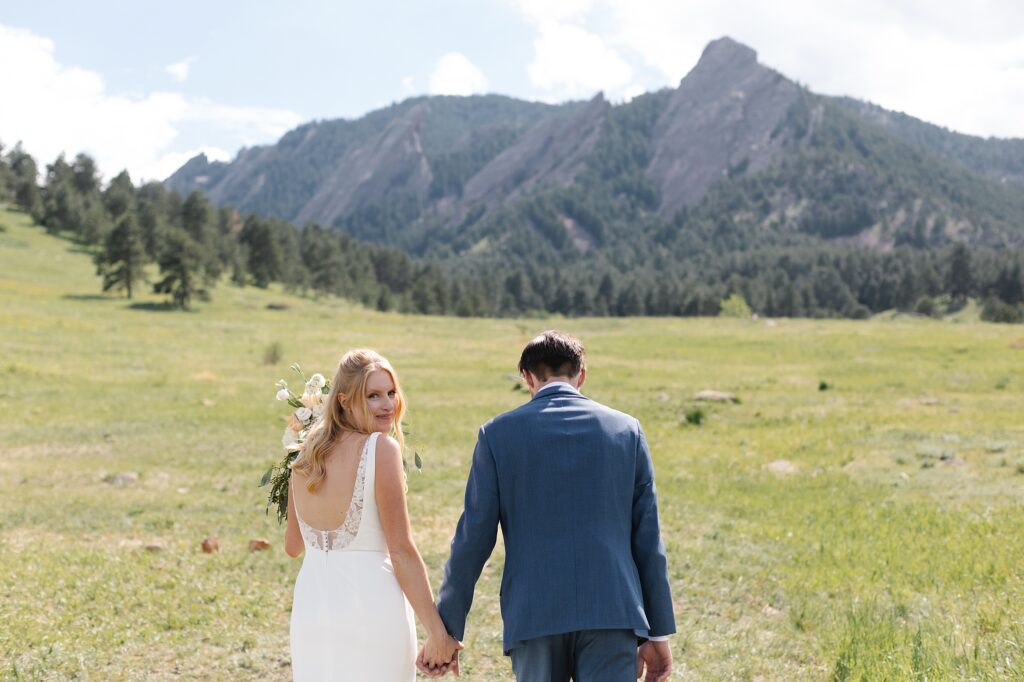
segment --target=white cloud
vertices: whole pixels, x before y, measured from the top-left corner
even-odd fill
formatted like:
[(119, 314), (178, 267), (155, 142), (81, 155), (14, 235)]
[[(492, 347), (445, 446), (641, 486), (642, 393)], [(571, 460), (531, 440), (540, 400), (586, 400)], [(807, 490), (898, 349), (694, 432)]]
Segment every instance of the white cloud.
[(857, 3), (823, 3), (812, 0), (789, 0), (783, 3), (764, 3), (747, 0), (727, 3), (711, 0), (602, 0), (610, 30), (607, 41), (660, 73), (665, 83), (674, 86), (694, 66), (704, 46), (711, 40), (727, 34), (757, 50), (760, 61), (822, 93), (850, 95), (973, 135), (1024, 136), (1024, 34), (1019, 29), (1024, 23), (1024, 4), (1013, 0), (988, 0), (966, 13), (961, 6), (915, 0), (863, 0)]
[(190, 98), (175, 92), (152, 92), (140, 97), (127, 97), (109, 93), (101, 76), (95, 72), (58, 63), (55, 58), (53, 41), (29, 31), (0, 25), (0, 64), (16, 64), (17, 68), (0, 68), (0, 90), (4, 95), (4, 103), (0, 110), (0, 137), (7, 146), (20, 140), (42, 167), (63, 152), (70, 157), (81, 151), (92, 155), (107, 179), (127, 168), (135, 181), (166, 178), (170, 161), (187, 152), (174, 146), (184, 125), (197, 126), (242, 144), (252, 144), (272, 141), (303, 120), (299, 114), (286, 110), (229, 106)]
[(547, 93), (546, 100), (555, 101), (591, 96), (595, 91), (602, 90), (614, 98), (626, 98), (626, 88), (633, 89), (633, 69), (615, 49), (608, 45), (604, 37), (588, 29), (584, 23), (595, 7), (592, 0), (513, 0), (516, 7), (536, 28), (533, 59), (527, 67), (527, 73), (532, 84)]
[(164, 70), (173, 77), (178, 82), (184, 82), (188, 77), (191, 66), (197, 59), (196, 57), (192, 56), (181, 61), (168, 65)]
[(414, 78), (411, 74), (401, 79), (401, 83), (403, 91), (407, 94), (413, 94), (415, 91)]
[(447, 95), (468, 95), (485, 92), (488, 87), (488, 82), (481, 70), (462, 54), (457, 52), (450, 52), (441, 57), (438, 61), (430, 77), (429, 90), (430, 94)]
[(542, 89), (554, 93), (562, 99), (588, 96), (599, 89), (615, 94), (632, 83), (633, 70), (617, 52), (609, 48), (602, 38), (578, 26), (568, 24), (544, 23), (539, 28), (539, 34), (534, 43), (535, 52), (533, 60), (527, 69), (531, 82)]

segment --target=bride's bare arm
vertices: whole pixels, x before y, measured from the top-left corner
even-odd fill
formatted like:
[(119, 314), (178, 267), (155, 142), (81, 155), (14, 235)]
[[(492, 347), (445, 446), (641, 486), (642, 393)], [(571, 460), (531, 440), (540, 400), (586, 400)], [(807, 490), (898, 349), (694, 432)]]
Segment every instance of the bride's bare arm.
[(399, 445), (392, 437), (378, 438), (376, 458), (376, 479), (375, 490), (380, 518), (397, 580), (418, 618), (428, 633), (428, 639), (425, 644), (424, 658), (429, 665), (437, 665), (448, 663), (459, 646), (457, 642), (449, 636), (436, 608), (425, 565), (413, 540), (406, 502), (404, 469)]
[(284, 547), (287, 554), (292, 557), (297, 557), (304, 552), (304, 542), (298, 524), (296, 515), (293, 491), (293, 485), (295, 474), (293, 473), (289, 481), (288, 511), (288, 515), (286, 527)]

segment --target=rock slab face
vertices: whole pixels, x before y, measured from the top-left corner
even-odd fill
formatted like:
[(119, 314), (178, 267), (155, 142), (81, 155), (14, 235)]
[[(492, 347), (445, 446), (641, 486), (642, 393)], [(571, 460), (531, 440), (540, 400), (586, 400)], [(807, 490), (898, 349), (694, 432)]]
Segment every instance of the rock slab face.
[(715, 182), (733, 172), (755, 172), (769, 166), (782, 149), (786, 137), (773, 134), (800, 93), (799, 87), (775, 71), (759, 64), (754, 50), (728, 38), (721, 38), (708, 45), (696, 67), (682, 80), (656, 124), (653, 143), (654, 151), (647, 173), (661, 191), (660, 214), (671, 215), (682, 206), (696, 203)]

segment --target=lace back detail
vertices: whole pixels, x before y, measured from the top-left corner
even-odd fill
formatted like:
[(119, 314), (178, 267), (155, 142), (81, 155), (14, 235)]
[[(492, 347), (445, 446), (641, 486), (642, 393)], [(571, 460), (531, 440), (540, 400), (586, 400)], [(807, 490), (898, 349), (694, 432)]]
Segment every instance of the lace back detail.
[(375, 440), (372, 433), (367, 439), (362, 449), (356, 475), (352, 498), (342, 525), (335, 530), (324, 530), (313, 528), (303, 521), (296, 505), (296, 516), (302, 536), (308, 546), (327, 551), (338, 551), (343, 549), (354, 541), (359, 531), (362, 519), (365, 502), (365, 485), (366, 465), (370, 443)]

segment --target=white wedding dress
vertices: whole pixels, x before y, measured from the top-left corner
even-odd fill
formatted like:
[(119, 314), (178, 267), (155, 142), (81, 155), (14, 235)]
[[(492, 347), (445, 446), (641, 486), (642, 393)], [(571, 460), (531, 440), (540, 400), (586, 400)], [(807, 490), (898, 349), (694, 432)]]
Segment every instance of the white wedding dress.
[(296, 517), (305, 543), (305, 556), (295, 584), (290, 633), (293, 678), (298, 682), (413, 682), (415, 678), (416, 635), (412, 610), (395, 577), (380, 521), (375, 496), (375, 457), (378, 432), (367, 438), (361, 452), (352, 499), (342, 526), (334, 530), (314, 529), (303, 521), (295, 498)]

